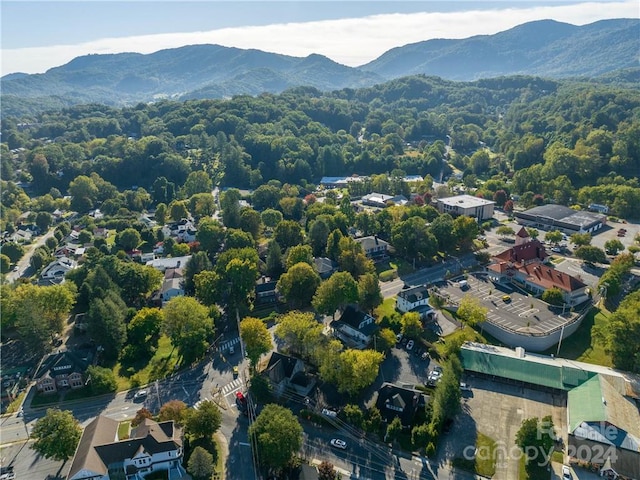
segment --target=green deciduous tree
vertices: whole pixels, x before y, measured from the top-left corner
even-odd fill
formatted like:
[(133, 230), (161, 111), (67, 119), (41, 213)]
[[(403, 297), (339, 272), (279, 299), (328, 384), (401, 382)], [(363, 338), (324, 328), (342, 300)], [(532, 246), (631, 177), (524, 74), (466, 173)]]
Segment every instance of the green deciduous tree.
[(206, 450), (202, 446), (197, 446), (190, 455), (188, 463), (188, 470), (195, 480), (210, 480), (214, 471), (213, 455)]
[(606, 260), (606, 255), (604, 251), (600, 248), (595, 246), (588, 245), (584, 245), (575, 249), (574, 254), (576, 257), (581, 259), (587, 262), (594, 263), (604, 263)]
[(286, 273), (281, 276), (277, 284), (277, 289), (291, 306), (296, 308), (304, 307), (309, 305), (321, 281), (319, 276), (309, 264), (302, 262), (292, 266)]
[(127, 228), (118, 234), (116, 240), (118, 245), (125, 251), (130, 251), (136, 248), (141, 244), (142, 240), (139, 232), (133, 228)]
[(257, 441), (260, 460), (265, 467), (280, 470), (287, 466), (302, 446), (303, 436), (303, 430), (297, 419), (290, 410), (275, 404), (268, 404), (262, 411), (255, 421), (249, 428), (249, 434), (255, 436)]
[(283, 220), (274, 228), (274, 238), (283, 249), (287, 249), (296, 245), (302, 244), (304, 237), (302, 228), (298, 222), (291, 220)]
[(285, 266), (288, 271), (292, 266), (302, 262), (306, 263), (313, 267), (314, 265), (314, 259), (312, 250), (311, 246), (307, 245), (295, 245), (287, 250)]
[(473, 327), (485, 321), (487, 317), (488, 309), (482, 305), (478, 299), (470, 295), (465, 295), (460, 301), (457, 313), (459, 318), (464, 322), (470, 326)]
[(86, 381), (90, 386), (92, 394), (98, 395), (117, 391), (117, 381), (114, 373), (111, 369), (93, 365), (92, 365), (87, 368), (86, 375), (87, 379)]
[(312, 304), (319, 313), (326, 315), (332, 315), (335, 319), (335, 312), (338, 308), (342, 309), (346, 304), (358, 302), (358, 286), (349, 272), (335, 272), (330, 278), (320, 284), (313, 298)]
[(79, 424), (70, 411), (63, 411), (56, 409), (48, 409), (44, 417), (37, 420), (30, 435), (35, 441), (30, 447), (46, 458), (51, 458), (58, 461), (65, 461), (73, 456), (81, 436), (82, 430)]
[(108, 290), (103, 297), (94, 297), (90, 302), (87, 314), (88, 326), (88, 332), (91, 337), (103, 350), (104, 356), (109, 359), (116, 359), (126, 341), (126, 326), (124, 322), (126, 316), (127, 308), (125, 304), (115, 290)]
[(185, 413), (184, 418), (184, 422), (186, 433), (194, 439), (209, 438), (218, 430), (221, 424), (222, 416), (218, 407), (212, 400), (205, 400), (195, 409), (188, 409)]
[(625, 248), (624, 244), (620, 240), (616, 239), (611, 239), (606, 241), (604, 245), (604, 249), (606, 253), (615, 256), (620, 252), (624, 250)]
[(419, 313), (415, 312), (407, 312), (402, 315), (401, 320), (402, 330), (402, 334), (407, 337), (412, 339), (416, 339), (420, 337), (423, 329), (422, 324)]
[(189, 297), (174, 297), (163, 307), (164, 319), (163, 328), (182, 357), (184, 363), (188, 364), (204, 355), (209, 345), (209, 340), (214, 334), (213, 322), (206, 307), (193, 298)]
[(215, 220), (205, 217), (200, 221), (196, 235), (196, 239), (200, 243), (200, 247), (212, 258), (221, 249), (225, 234), (223, 227)]
[(564, 300), (562, 292), (559, 288), (553, 287), (544, 291), (541, 297), (543, 301), (551, 305), (559, 306), (563, 304)]
[(255, 368), (261, 355), (269, 352), (272, 348), (271, 336), (264, 322), (258, 318), (250, 317), (245, 317), (240, 323), (240, 335), (245, 345), (247, 355), (253, 368)]
[(286, 343), (290, 351), (301, 356), (306, 358), (312, 355), (323, 343), (325, 338), (322, 334), (323, 325), (316, 321), (313, 313), (304, 313), (297, 311), (293, 311), (285, 314), (278, 319), (275, 335)]
[(380, 284), (377, 275), (374, 273), (365, 273), (359, 277), (358, 282), (359, 307), (365, 311), (370, 312), (382, 303), (383, 299), (380, 288)]
[(240, 213), (239, 226), (242, 230), (248, 233), (252, 236), (254, 240), (258, 240), (261, 234), (263, 226), (262, 221), (261, 215), (256, 210), (249, 208), (243, 208)]
[(570, 241), (577, 247), (585, 246), (589, 246), (591, 243), (592, 237), (590, 233), (575, 233), (570, 236)]
[(456, 414), (460, 409), (460, 401), (461, 395), (459, 382), (462, 369), (460, 362), (456, 356), (451, 356), (443, 366), (443, 374), (440, 381), (437, 384), (432, 399), (432, 423), (438, 431), (448, 419), (453, 419)]
[(24, 247), (14, 242), (7, 242), (1, 246), (1, 250), (2, 254), (6, 255), (10, 259), (12, 263), (16, 263), (23, 257), (25, 252)]
[(536, 466), (541, 467), (546, 465), (553, 450), (554, 442), (556, 437), (553, 422), (551, 416), (546, 416), (541, 420), (536, 417), (534, 417), (523, 420), (520, 428), (516, 434), (515, 443), (525, 453), (526, 469), (530, 470)]
[(620, 304), (617, 310), (609, 316), (608, 323), (603, 326), (597, 327), (594, 332), (598, 337), (604, 339), (605, 349), (611, 356), (613, 364), (616, 368), (629, 371), (636, 373), (640, 373), (640, 352), (637, 347), (640, 343), (640, 292), (636, 291), (628, 295)]
[(546, 233), (544, 238), (546, 242), (557, 244), (561, 242), (563, 238), (563, 233), (557, 230), (553, 230)]
[(378, 374), (379, 366), (383, 358), (383, 354), (379, 352), (371, 350), (360, 350), (352, 349), (342, 350), (341, 342), (331, 341), (322, 353), (320, 369), (320, 375), (323, 380), (335, 384), (340, 392), (350, 395), (354, 395), (373, 383)]

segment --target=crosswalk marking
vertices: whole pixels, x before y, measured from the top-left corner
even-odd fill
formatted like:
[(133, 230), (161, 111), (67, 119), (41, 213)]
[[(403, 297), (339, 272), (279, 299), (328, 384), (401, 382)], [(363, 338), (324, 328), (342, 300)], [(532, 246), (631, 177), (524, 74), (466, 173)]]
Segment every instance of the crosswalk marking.
[(228, 384), (222, 387), (221, 391), (222, 391), (223, 395), (227, 395), (234, 392), (239, 389), (243, 386), (243, 383), (241, 378), (237, 378)]
[(219, 350), (222, 351), (226, 351), (229, 347), (239, 343), (240, 339), (241, 338), (237, 337), (232, 339), (231, 339), (224, 342), (220, 345)]

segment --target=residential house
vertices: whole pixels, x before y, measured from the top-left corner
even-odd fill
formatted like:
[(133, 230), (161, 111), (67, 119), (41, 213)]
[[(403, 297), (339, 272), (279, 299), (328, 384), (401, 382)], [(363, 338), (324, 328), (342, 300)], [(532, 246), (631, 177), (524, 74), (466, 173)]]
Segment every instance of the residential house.
[(109, 235), (109, 231), (107, 228), (103, 227), (97, 227), (95, 228), (94, 228), (92, 233), (93, 233), (94, 238), (104, 238), (106, 239)]
[(381, 239), (376, 236), (365, 236), (367, 237), (356, 238), (355, 241), (361, 245), (366, 256), (374, 261), (386, 258), (388, 253), (389, 243)]
[(329, 278), (338, 268), (338, 263), (327, 257), (315, 257), (314, 260), (316, 270), (321, 278), (322, 280)]
[(101, 415), (94, 419), (85, 429), (81, 437), (66, 480), (141, 480), (154, 472), (165, 471), (169, 479), (174, 480), (186, 477), (186, 472), (182, 466), (183, 452), (183, 432), (173, 421), (157, 422), (147, 418), (131, 431), (129, 438), (120, 439), (118, 431), (120, 422)]
[(396, 301), (396, 307), (400, 312), (405, 313), (415, 309), (416, 307), (429, 305), (428, 301), (430, 295), (428, 285), (419, 285), (400, 291), (397, 296)]
[(69, 350), (49, 354), (43, 361), (35, 374), (36, 387), (38, 392), (43, 393), (54, 393), (61, 389), (68, 388), (74, 389), (81, 388), (85, 385), (85, 380), (84, 376), (87, 368), (92, 362), (94, 357), (92, 349), (83, 349), (71, 351)]
[(272, 352), (268, 362), (262, 373), (269, 379), (272, 386), (272, 392), (278, 397), (282, 395), (286, 392), (294, 393), (301, 396), (307, 396), (314, 387), (316, 382), (314, 378), (305, 372), (305, 366), (302, 360), (276, 352)]
[(162, 304), (166, 303), (173, 298), (179, 296), (184, 296), (185, 293), (183, 285), (184, 281), (184, 273), (183, 268), (178, 267), (176, 268), (167, 268), (164, 273), (164, 278), (160, 293)]
[(180, 242), (188, 243), (196, 241), (196, 236), (197, 230), (190, 219), (183, 218), (179, 221), (165, 225), (162, 229), (165, 238), (173, 238)]
[(384, 382), (379, 391), (376, 402), (376, 406), (386, 423), (391, 423), (396, 417), (400, 418), (401, 423), (404, 428), (409, 428), (413, 425), (416, 416), (419, 411), (423, 411), (430, 398), (422, 392), (412, 388), (407, 388)]
[(273, 280), (270, 277), (262, 276), (256, 281), (255, 290), (255, 294), (256, 304), (263, 305), (277, 302), (278, 300), (277, 292), (276, 291), (277, 281)]
[(61, 283), (64, 279), (65, 274), (69, 271), (77, 268), (77, 262), (67, 257), (63, 256), (51, 262), (41, 273), (41, 279), (46, 280), (51, 280), (55, 283)]
[(186, 266), (187, 262), (191, 259), (191, 255), (187, 255), (187, 256), (160, 258), (146, 262), (146, 265), (151, 266), (164, 273), (168, 268), (178, 268)]
[(354, 348), (363, 349), (370, 344), (377, 329), (374, 317), (349, 305), (342, 314), (339, 320), (332, 321), (330, 325), (334, 335), (347, 345)]
[(14, 242), (20, 244), (27, 244), (31, 242), (33, 235), (31, 231), (27, 230), (18, 230), (11, 234), (8, 238), (9, 241)]

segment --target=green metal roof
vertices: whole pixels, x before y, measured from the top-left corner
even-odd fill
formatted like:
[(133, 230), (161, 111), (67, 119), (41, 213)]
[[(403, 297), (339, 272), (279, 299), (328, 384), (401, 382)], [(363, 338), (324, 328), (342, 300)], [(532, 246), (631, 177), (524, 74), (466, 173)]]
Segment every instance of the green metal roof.
[(587, 372), (583, 370), (566, 366), (554, 365), (533, 361), (529, 358), (520, 358), (501, 355), (495, 353), (462, 348), (461, 353), (463, 366), (466, 370), (537, 385), (567, 391), (588, 379), (595, 376), (595, 372)]
[(588, 380), (581, 385), (569, 391), (567, 404), (569, 432), (573, 432), (582, 422), (602, 422), (607, 421), (607, 416), (603, 402), (603, 393), (600, 382), (599, 375)]

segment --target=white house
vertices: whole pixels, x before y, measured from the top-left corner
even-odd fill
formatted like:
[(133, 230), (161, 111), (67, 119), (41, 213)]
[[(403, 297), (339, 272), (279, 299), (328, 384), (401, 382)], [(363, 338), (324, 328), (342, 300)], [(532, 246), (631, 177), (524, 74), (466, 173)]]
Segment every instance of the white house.
[(67, 272), (76, 268), (77, 268), (77, 262), (65, 256), (63, 256), (50, 263), (41, 273), (41, 278), (47, 280), (59, 280), (63, 278)]
[(169, 479), (175, 480), (187, 476), (182, 464), (183, 453), (182, 430), (175, 425), (173, 421), (157, 422), (145, 418), (142, 423), (132, 430), (129, 438), (120, 439), (118, 433), (119, 421), (103, 416), (98, 416), (84, 430), (74, 456), (67, 480), (109, 480), (114, 479), (141, 480), (153, 472), (166, 471)]
[(406, 289), (398, 293), (396, 300), (396, 307), (400, 312), (404, 313), (417, 310), (421, 307), (429, 307), (429, 293), (428, 288), (425, 284), (420, 286), (417, 286)]
[(151, 266), (164, 273), (167, 269), (172, 268), (178, 268), (186, 266), (187, 262), (191, 259), (191, 255), (187, 255), (187, 256), (160, 258), (146, 262), (146, 265)]
[(330, 326), (333, 330), (334, 335), (349, 346), (356, 348), (363, 349), (369, 345), (377, 328), (374, 317), (351, 306), (348, 306), (344, 311), (339, 320), (335, 320), (331, 322)]
[(161, 291), (162, 303), (165, 303), (177, 296), (184, 296), (185, 292), (183, 287), (184, 277), (182, 268), (169, 268), (165, 270), (165, 274)]

